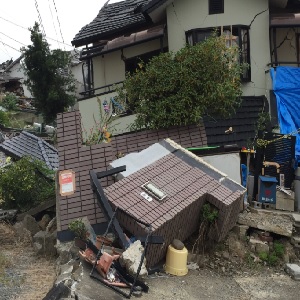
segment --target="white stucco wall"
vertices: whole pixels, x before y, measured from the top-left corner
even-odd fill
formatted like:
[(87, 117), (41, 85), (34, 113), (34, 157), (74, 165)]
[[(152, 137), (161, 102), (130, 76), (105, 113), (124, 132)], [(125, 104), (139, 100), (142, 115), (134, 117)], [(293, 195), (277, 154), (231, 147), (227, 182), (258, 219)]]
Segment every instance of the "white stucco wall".
[(20, 81), (22, 82), (22, 86), (24, 91), (24, 96), (30, 98), (32, 98), (33, 97), (28, 89), (26, 85), (23, 84), (24, 80), (26, 80), (27, 79), (23, 69), (20, 63), (16, 63), (9, 71), (9, 73), (11, 77), (15, 77), (22, 78)]
[[(31, 98), (33, 97), (32, 95), (25, 84), (23, 84), (23, 83), (25, 79), (26, 81), (27, 77), (24, 73), (24, 71), (21, 64), (17, 62), (9, 71), (10, 76), (14, 77), (23, 78), (20, 80), (22, 83), (22, 85), (24, 92), (25, 97)], [(76, 83), (75, 81), (76, 87), (76, 96), (79, 97), (79, 92), (81, 92), (84, 90), (83, 83), (83, 78), (81, 68), (82, 63), (79, 63), (79, 64), (72, 66), (72, 72), (74, 76)]]
[[(121, 58), (121, 50), (109, 53), (102, 56), (95, 57), (93, 60), (94, 74), (94, 88), (116, 83), (125, 79), (125, 62)], [(160, 49), (160, 41), (161, 40), (157, 39), (152, 41), (130, 47), (124, 49), (123, 52), (124, 57), (128, 59), (142, 54)]]
[[(278, 61), (287, 62), (296, 62), (297, 60), (297, 43), (296, 34), (300, 32), (300, 28), (279, 28), (275, 31), (277, 32), (276, 37), (276, 44), (278, 48), (277, 49)], [(298, 65), (292, 64), (290, 65), (295, 67)], [(272, 47), (273, 49), (273, 45), (272, 43)], [(287, 65), (289, 64), (284, 64)]]
[(167, 22), (168, 28), (169, 50), (176, 51), (185, 45), (186, 41), (185, 32), (192, 29), (199, 28), (203, 28), (220, 26), (241, 25), (251, 25), (250, 34), (251, 75), (252, 83), (243, 84), (243, 92), (244, 96), (256, 96), (265, 95), (266, 91), (265, 72), (265, 68), (270, 61), (269, 42), (269, 19), (268, 0), (225, 0), (224, 9), (224, 14), (208, 15), (208, 1), (201, 0), (175, 0), (167, 8)]
[[(116, 96), (115, 92), (109, 94), (80, 101), (78, 101), (78, 106), (81, 116), (82, 129), (83, 133), (82, 135), (84, 140), (86, 137), (85, 130), (88, 134), (92, 128), (96, 128), (95, 122), (100, 122), (101, 116), (99, 106), (97, 99), (101, 99), (100, 100), (102, 104), (105, 100), (110, 104), (110, 98)], [(109, 127), (111, 128), (112, 134), (118, 134), (130, 131), (128, 126), (134, 122), (135, 116), (133, 115), (128, 116), (123, 116), (116, 119)]]

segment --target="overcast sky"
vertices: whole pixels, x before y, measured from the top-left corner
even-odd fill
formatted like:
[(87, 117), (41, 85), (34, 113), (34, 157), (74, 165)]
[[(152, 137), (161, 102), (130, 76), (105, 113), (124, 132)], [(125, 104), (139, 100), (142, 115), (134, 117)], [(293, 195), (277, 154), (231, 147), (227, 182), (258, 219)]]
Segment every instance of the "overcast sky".
[[(71, 42), (81, 28), (92, 21), (97, 15), (101, 8), (107, 0), (52, 0), (1, 0), (0, 17), (0, 63), (10, 59), (16, 59), (22, 54), (18, 51), (22, 46), (31, 44), (30, 37), (30, 33), (26, 28), (32, 27), (35, 21), (43, 23), (39, 28), (44, 28), (48, 43), (51, 44), (51, 48), (59, 48), (67, 50), (72, 50)], [(110, 0), (109, 3), (120, 2), (120, 0)], [(67, 45), (62, 44), (63, 40)]]

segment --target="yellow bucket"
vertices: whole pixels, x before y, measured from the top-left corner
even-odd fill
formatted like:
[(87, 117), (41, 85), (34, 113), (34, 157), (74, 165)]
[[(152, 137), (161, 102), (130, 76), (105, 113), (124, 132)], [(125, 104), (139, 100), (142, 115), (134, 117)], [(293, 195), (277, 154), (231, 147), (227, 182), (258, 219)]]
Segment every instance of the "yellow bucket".
[(185, 247), (181, 250), (176, 249), (170, 245), (169, 246), (167, 252), (165, 268), (166, 273), (167, 273), (178, 276), (183, 276), (187, 274), (188, 273), (187, 264), (187, 260), (188, 252), (186, 248)]

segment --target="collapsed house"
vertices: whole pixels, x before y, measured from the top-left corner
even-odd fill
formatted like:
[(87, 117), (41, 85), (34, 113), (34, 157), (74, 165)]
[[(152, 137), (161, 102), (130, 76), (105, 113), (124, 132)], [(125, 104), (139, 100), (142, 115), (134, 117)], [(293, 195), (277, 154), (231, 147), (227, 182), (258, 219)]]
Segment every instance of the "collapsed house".
[(239, 184), (230, 179), (224, 174), (206, 163), (200, 158), (180, 146), (171, 140), (167, 139), (155, 144), (139, 153), (130, 154), (113, 162), (110, 166), (115, 167), (126, 165), (126, 170), (118, 175), (121, 180), (111, 185), (104, 190), (106, 195), (112, 206), (120, 209), (118, 220), (122, 226), (134, 236), (146, 235), (145, 227), (131, 219), (130, 215), (151, 225), (153, 234), (164, 237), (164, 245), (149, 245), (146, 256), (148, 267), (153, 266), (165, 257), (166, 252), (173, 239), (185, 240), (195, 232), (199, 226), (202, 205), (209, 203), (218, 210), (217, 226), (212, 237), (217, 241), (222, 240), (236, 223), (238, 215), (243, 206), (243, 196), (245, 189)]

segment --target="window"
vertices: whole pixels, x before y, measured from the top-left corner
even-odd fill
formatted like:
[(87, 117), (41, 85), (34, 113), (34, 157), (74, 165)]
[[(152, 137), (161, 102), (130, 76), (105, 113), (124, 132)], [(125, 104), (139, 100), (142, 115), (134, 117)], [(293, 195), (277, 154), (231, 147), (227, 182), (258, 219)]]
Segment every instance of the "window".
[[(233, 26), (223, 26), (223, 33), (226, 39), (226, 43), (228, 46), (235, 45), (239, 46), (240, 52), (240, 63), (248, 64), (248, 68), (245, 68), (241, 76), (241, 80), (245, 82), (251, 81), (250, 58), (250, 46), (249, 31), (249, 27), (244, 25), (237, 25)], [(186, 40), (189, 45), (194, 45), (198, 43), (203, 41), (211, 36), (216, 31), (219, 36), (221, 35), (221, 28), (219, 27), (217, 28), (193, 29), (186, 32)]]
[(224, 13), (224, 0), (209, 0), (209, 12), (210, 16), (212, 14), (219, 14)]
[(159, 55), (162, 51), (160, 50), (156, 50), (154, 51), (142, 54), (138, 56), (126, 59), (125, 60), (125, 71), (130, 73), (133, 74), (138, 68), (138, 64), (142, 61), (145, 63), (147, 63), (155, 56)]

